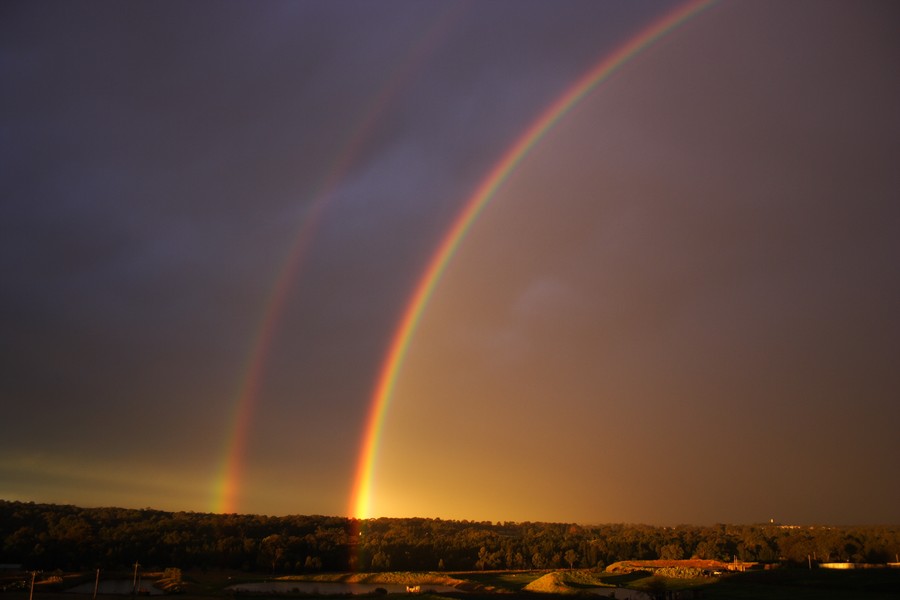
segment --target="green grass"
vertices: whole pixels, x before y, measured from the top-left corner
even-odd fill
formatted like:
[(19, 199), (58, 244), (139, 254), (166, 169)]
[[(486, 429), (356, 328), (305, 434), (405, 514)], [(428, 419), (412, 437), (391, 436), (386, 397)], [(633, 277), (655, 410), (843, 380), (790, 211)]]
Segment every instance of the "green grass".
[(483, 572), (449, 573), (448, 574), (457, 578), (475, 582), (482, 585), (510, 591), (520, 591), (525, 586), (547, 573), (546, 572), (538, 571), (516, 571), (512, 572), (490, 571)]
[(635, 571), (628, 573), (608, 573), (604, 572), (596, 573), (595, 577), (598, 582), (597, 586), (623, 587), (627, 587), (634, 582), (644, 578), (649, 577), (649, 573), (645, 571)]

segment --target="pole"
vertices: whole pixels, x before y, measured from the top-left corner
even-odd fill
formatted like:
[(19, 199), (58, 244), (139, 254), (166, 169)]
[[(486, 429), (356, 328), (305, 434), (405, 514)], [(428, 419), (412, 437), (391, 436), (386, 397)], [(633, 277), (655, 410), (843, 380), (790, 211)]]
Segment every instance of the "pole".
[(99, 567), (96, 571), (96, 576), (94, 589), (93, 594), (93, 600), (96, 600), (97, 595), (98, 591), (99, 583), (100, 570)]
[(140, 566), (138, 561), (137, 560), (134, 564), (134, 569), (133, 588), (132, 595), (135, 595), (137, 591), (137, 577), (138, 567)]
[(32, 571), (31, 574), (32, 575), (30, 588), (29, 599), (29, 600), (33, 600), (33, 592), (35, 580), (36, 575), (37, 571)]

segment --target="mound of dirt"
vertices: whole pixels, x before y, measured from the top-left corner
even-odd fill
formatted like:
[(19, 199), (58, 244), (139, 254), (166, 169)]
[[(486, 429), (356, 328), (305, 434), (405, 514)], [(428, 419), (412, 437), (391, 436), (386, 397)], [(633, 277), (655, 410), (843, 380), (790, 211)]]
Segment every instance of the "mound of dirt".
[(607, 566), (606, 572), (627, 573), (635, 571), (647, 571), (655, 573), (662, 570), (689, 573), (690, 578), (705, 573), (731, 571), (743, 571), (752, 569), (757, 567), (759, 563), (749, 562), (726, 562), (715, 560), (702, 559), (664, 560), (642, 560), (620, 561)]
[(538, 578), (525, 586), (523, 590), (531, 592), (558, 594), (572, 594), (577, 592), (577, 590), (567, 585), (558, 572), (552, 572)]

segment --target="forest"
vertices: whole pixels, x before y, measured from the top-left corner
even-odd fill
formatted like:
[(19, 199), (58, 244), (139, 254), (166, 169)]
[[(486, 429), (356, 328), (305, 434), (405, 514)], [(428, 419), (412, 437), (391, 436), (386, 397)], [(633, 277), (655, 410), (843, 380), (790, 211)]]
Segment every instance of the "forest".
[(321, 571), (446, 571), (506, 569), (595, 568), (623, 560), (698, 558), (806, 565), (810, 562), (895, 562), (900, 551), (900, 526), (800, 526), (769, 523), (749, 525), (676, 526), (670, 527), (629, 524), (578, 525), (573, 523), (485, 522), (423, 518), (386, 518), (362, 520), (329, 516), (275, 516), (160, 511), (151, 509), (93, 508), (0, 500), (0, 563), (41, 570), (120, 569), (138, 561), (147, 567), (216, 568), (287, 574)]

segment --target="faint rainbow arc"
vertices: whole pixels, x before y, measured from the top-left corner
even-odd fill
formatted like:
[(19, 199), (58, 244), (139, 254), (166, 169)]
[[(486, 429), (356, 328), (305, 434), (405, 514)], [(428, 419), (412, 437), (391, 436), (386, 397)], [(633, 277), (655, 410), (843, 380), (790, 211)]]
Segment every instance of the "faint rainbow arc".
[(376, 96), (370, 108), (363, 115), (338, 157), (320, 184), (314, 200), (297, 233), (280, 268), (276, 270), (276, 281), (265, 302), (242, 376), (232, 413), (228, 421), (224, 457), (213, 485), (212, 512), (231, 513), (237, 511), (238, 489), (243, 479), (245, 455), (251, 420), (269, 351), (273, 343), (277, 325), (283, 315), (291, 290), (315, 233), (344, 175), (356, 160), (391, 101), (420, 68), (450, 32), (453, 26), (466, 10), (466, 4), (452, 6), (436, 16), (431, 25), (418, 37), (409, 54), (409, 60), (398, 65)]
[(716, 2), (716, 0), (691, 0), (673, 10), (645, 28), (612, 53), (607, 55), (566, 90), (530, 124), (494, 165), (470, 197), (434, 252), (409, 301), (392, 338), (378, 377), (363, 435), (348, 513), (358, 519), (369, 518), (375, 463), (385, 418), (399, 373), (419, 321), (444, 271), (473, 223), (486, 205), (533, 147), (543, 138), (545, 134), (590, 92), (632, 58), (674, 29)]

